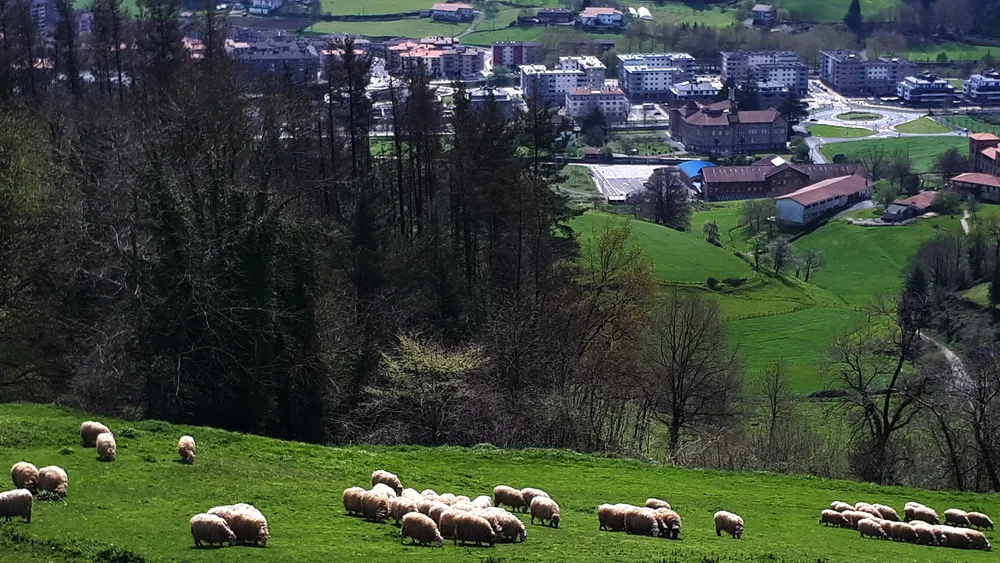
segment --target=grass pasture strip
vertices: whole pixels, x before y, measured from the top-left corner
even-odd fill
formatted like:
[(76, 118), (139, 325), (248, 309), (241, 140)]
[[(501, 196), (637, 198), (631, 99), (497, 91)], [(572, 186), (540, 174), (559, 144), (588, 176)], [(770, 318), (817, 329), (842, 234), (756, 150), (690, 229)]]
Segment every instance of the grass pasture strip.
[(895, 127), (896, 131), (903, 133), (914, 134), (928, 134), (949, 133), (951, 129), (927, 117), (923, 117), (915, 120), (904, 123)]
[(919, 173), (931, 172), (935, 159), (942, 153), (953, 147), (957, 148), (963, 155), (968, 155), (968, 141), (965, 137), (955, 136), (942, 136), (940, 137), (925, 137), (891, 138), (833, 143), (828, 143), (821, 148), (822, 153), (831, 162), (835, 154), (844, 154), (849, 160), (860, 160), (870, 147), (877, 144), (885, 149), (887, 155), (891, 155), (898, 151), (902, 151), (908, 154), (911, 160), (914, 172)]

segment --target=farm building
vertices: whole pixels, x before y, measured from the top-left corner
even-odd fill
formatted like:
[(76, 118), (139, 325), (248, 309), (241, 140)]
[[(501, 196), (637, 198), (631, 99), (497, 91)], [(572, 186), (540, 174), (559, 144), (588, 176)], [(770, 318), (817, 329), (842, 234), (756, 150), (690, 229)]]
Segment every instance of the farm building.
[(707, 200), (733, 200), (769, 197), (787, 194), (809, 185), (831, 178), (854, 175), (867, 177), (868, 173), (863, 165), (858, 163), (802, 164), (789, 162), (775, 155), (769, 155), (748, 166), (723, 166), (703, 170), (703, 197)]
[(777, 8), (771, 5), (763, 4), (757, 4), (750, 10), (754, 25), (763, 26), (770, 26), (775, 24), (778, 20)]
[(870, 197), (872, 190), (871, 183), (866, 177), (853, 175), (833, 178), (810, 185), (784, 196), (776, 198), (777, 215), (779, 224), (801, 227), (809, 224), (827, 214), (848, 207), (856, 202)]
[(906, 199), (894, 200), (882, 215), (882, 221), (893, 222), (902, 221), (925, 214), (933, 204), (937, 196), (936, 192), (925, 191)]
[(623, 13), (616, 9), (608, 7), (587, 7), (580, 13), (579, 18), (580, 25), (587, 27), (622, 27), (624, 20)]
[(432, 8), (431, 13), (433, 20), (454, 21), (471, 21), (474, 17), (474, 10), (471, 5), (458, 3), (435, 3)]
[(951, 179), (951, 188), (964, 197), (976, 197), (977, 199), (995, 202), (1000, 202), (1000, 178), (994, 175), (976, 172), (961, 174)]

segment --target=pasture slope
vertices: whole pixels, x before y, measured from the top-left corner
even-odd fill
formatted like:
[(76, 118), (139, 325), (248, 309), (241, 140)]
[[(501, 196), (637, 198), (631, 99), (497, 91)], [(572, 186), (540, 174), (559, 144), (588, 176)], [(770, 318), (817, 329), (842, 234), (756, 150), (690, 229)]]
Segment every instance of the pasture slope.
[[(274, 562), (377, 562), (398, 561), (585, 562), (636, 561), (695, 562), (953, 563), (994, 560), (993, 554), (861, 539), (857, 532), (819, 526), (818, 512), (834, 500), (879, 502), (901, 508), (912, 499), (936, 508), (960, 507), (1000, 515), (1000, 498), (990, 495), (939, 493), (806, 477), (687, 470), (553, 450), (502, 450), (484, 445), (473, 449), (363, 446), (331, 448), (154, 421), (132, 422), (103, 418), (118, 438), (119, 454), (114, 464), (97, 462), (94, 450), (79, 447), (78, 424), (94, 415), (59, 407), (21, 404), (0, 404), (0, 460), (6, 467), (22, 459), (65, 467), (69, 476), (69, 493), (64, 502), (36, 502), (33, 523), (0, 524), (0, 559), (6, 563)], [(390, 523), (372, 524), (344, 514), (340, 492), (350, 485), (370, 486), (370, 473), (379, 467), (398, 472), (405, 485), (473, 495), (490, 492), (495, 484), (530, 485), (545, 489), (562, 505), (560, 529), (530, 525), (523, 515), (529, 535), (524, 544), (501, 544), (493, 548), (455, 547), (448, 541), (443, 549), (400, 546), (398, 529)], [(217, 504), (251, 502), (267, 515), (271, 537), (266, 548), (194, 549), (188, 518)], [(599, 531), (596, 510), (600, 502), (642, 503), (649, 495), (668, 499), (684, 518), (679, 542)], [(715, 536), (711, 515), (721, 508), (742, 514), (747, 526), (743, 541)], [(198, 440), (198, 459), (193, 467), (177, 463), (175, 448), (178, 436), (189, 433)]]

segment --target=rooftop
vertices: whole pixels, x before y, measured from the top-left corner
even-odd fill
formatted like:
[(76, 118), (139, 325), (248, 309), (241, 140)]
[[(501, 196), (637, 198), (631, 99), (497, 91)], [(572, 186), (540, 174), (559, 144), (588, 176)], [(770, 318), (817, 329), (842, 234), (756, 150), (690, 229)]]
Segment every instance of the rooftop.
[(472, 10), (473, 8), (471, 5), (459, 3), (435, 3), (432, 8), (433, 11), (444, 11), (455, 12), (464, 9)]
[(614, 8), (606, 7), (586, 7), (580, 14), (581, 17), (595, 17), (601, 15), (622, 15), (622, 12)]
[(988, 174), (978, 173), (964, 173), (953, 178), (952, 177), (952, 182), (961, 182), (992, 187), (996, 188), (1000, 188), (1000, 178)]
[(777, 197), (776, 200), (788, 199), (805, 206), (832, 198), (856, 194), (869, 187), (870, 183), (866, 177), (853, 175), (832, 178), (818, 182), (800, 189), (787, 195)]
[(911, 207), (914, 207), (919, 210), (926, 210), (932, 205), (936, 198), (938, 192), (926, 191), (917, 194), (909, 198), (897, 200), (893, 201), (893, 204)]
[(767, 12), (775, 10), (774, 6), (765, 4), (756, 4), (751, 10), (751, 12)]
[(577, 96), (613, 95), (624, 96), (624, 92), (620, 88), (611, 86), (606, 86), (601, 89), (595, 89), (583, 87), (579, 87), (573, 88), (568, 91), (569, 94)]
[(991, 133), (974, 133), (968, 136), (969, 138), (977, 141), (1000, 141), (1000, 137), (997, 136)]

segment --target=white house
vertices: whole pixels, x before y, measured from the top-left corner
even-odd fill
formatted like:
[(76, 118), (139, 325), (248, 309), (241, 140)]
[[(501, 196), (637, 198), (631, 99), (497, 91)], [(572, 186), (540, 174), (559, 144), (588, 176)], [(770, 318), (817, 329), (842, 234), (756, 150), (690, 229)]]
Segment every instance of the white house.
[(616, 9), (608, 7), (588, 7), (583, 10), (579, 16), (580, 25), (587, 27), (621, 27), (624, 22), (623, 13)]
[(453, 21), (466, 21), (474, 19), (474, 10), (471, 5), (459, 3), (437, 3), (433, 5), (431, 12), (432, 19), (436, 20)]
[(849, 206), (860, 200), (870, 198), (872, 190), (871, 182), (865, 177), (856, 175), (836, 177), (807, 186), (789, 194), (776, 198), (778, 222), (785, 225), (796, 226), (805, 226), (826, 214)]

